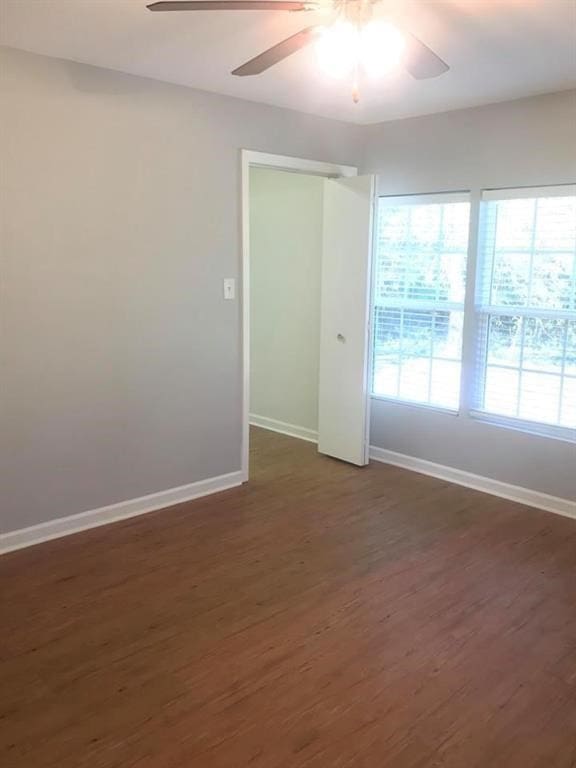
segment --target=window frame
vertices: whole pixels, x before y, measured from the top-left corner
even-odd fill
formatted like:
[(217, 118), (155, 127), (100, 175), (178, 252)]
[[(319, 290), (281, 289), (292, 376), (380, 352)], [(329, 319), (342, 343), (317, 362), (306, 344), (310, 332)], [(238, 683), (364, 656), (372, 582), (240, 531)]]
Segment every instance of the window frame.
[[(498, 315), (565, 320), (576, 320), (576, 310), (518, 307), (511, 305), (493, 305), (483, 299), (485, 288), (483, 274), (485, 267), (486, 251), (484, 245), (486, 203), (509, 200), (576, 196), (576, 184), (529, 187), (493, 188), (481, 190), (478, 199), (478, 233), (475, 257), (475, 266), (473, 316), (469, 319), (474, 331), (470, 335), (470, 354), (468, 358), (471, 362), (470, 383), (470, 400), (467, 412), (470, 418), (476, 421), (535, 435), (566, 441), (571, 443), (576, 442), (576, 429), (567, 426), (537, 421), (519, 417), (493, 413), (480, 408), (479, 404), (483, 402), (486, 377), (488, 351), (487, 329), (490, 318)], [(558, 375), (562, 383), (563, 374)]]
[[(452, 416), (459, 416), (462, 410), (462, 372), (464, 365), (466, 316), (467, 312), (466, 305), (469, 288), (469, 266), (471, 253), (470, 244), (470, 238), (473, 202), (471, 190), (452, 191), (431, 192), (423, 193), (410, 193), (399, 195), (378, 194), (375, 199), (375, 220), (373, 243), (374, 265), (372, 271), (370, 298), (370, 363), (369, 371), (370, 381), (370, 399), (385, 402), (389, 404), (432, 411)], [(377, 325), (375, 321), (375, 310), (376, 260), (378, 237), (378, 226), (380, 207), (383, 200), (391, 207), (436, 204), (467, 203), (469, 207), (469, 221), (467, 246), (466, 250), (465, 291), (463, 302), (445, 302), (440, 309), (445, 309), (447, 305), (452, 304), (454, 311), (462, 311), (463, 323), (462, 341), (460, 357), (460, 369), (461, 373), (458, 405), (454, 409), (446, 406), (379, 394), (374, 392), (374, 377), (376, 356), (375, 351), (375, 336)], [(391, 300), (391, 306), (397, 302), (397, 308), (403, 308), (399, 300)]]

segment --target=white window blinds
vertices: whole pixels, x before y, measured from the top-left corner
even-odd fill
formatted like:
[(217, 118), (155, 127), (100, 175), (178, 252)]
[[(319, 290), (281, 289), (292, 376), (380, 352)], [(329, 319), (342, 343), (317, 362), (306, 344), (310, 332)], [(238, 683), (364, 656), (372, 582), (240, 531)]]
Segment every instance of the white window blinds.
[(479, 274), (477, 297), (478, 357), (475, 399), (477, 410), (509, 418), (572, 429), (576, 427), (576, 186), (484, 192), (481, 213)]
[(373, 303), (373, 362), (372, 393), (377, 396), (458, 410), (459, 402), (466, 266), (468, 243), (469, 217), (468, 195), (439, 195), (380, 198), (378, 210)]

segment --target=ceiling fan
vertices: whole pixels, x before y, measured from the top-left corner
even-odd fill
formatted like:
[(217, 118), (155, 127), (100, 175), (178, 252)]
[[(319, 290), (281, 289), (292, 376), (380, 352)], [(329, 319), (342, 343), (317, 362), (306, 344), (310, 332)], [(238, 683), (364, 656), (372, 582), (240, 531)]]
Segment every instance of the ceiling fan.
[(311, 43), (315, 43), (318, 60), (323, 69), (334, 76), (353, 76), (353, 100), (358, 101), (358, 78), (360, 70), (371, 76), (382, 75), (401, 63), (412, 77), (419, 80), (436, 77), (449, 70), (448, 65), (416, 36), (385, 21), (373, 18), (373, 8), (380, 0), (159, 0), (146, 7), (154, 12), (197, 11), (250, 11), (327, 12), (332, 16), (329, 23), (309, 26), (283, 40), (232, 71), (235, 76), (251, 76), (260, 74)]

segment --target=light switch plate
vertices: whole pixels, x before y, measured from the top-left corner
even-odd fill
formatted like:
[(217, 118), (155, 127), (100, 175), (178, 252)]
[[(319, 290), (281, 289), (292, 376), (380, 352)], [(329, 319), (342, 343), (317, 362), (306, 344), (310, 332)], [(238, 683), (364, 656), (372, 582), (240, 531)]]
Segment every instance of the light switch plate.
[(231, 300), (235, 299), (235, 278), (225, 278), (223, 282), (224, 299)]

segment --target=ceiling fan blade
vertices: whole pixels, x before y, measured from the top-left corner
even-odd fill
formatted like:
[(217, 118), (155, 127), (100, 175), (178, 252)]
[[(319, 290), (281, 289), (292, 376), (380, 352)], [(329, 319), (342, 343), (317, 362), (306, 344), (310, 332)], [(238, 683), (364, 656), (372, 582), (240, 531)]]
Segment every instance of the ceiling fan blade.
[(406, 50), (404, 60), (404, 65), (407, 70), (417, 80), (433, 78), (445, 73), (449, 70), (449, 66), (427, 46), (420, 40), (409, 32), (403, 32), (406, 42)]
[(261, 73), (288, 57), (297, 51), (311, 43), (315, 38), (318, 27), (314, 26), (304, 29), (275, 45), (239, 67), (232, 72), (233, 75), (240, 76), (247, 76), (256, 75)]
[(244, 10), (281, 11), (297, 11), (310, 10), (312, 3), (300, 2), (296, 0), (160, 0), (147, 6), (149, 10), (154, 12), (187, 11)]

